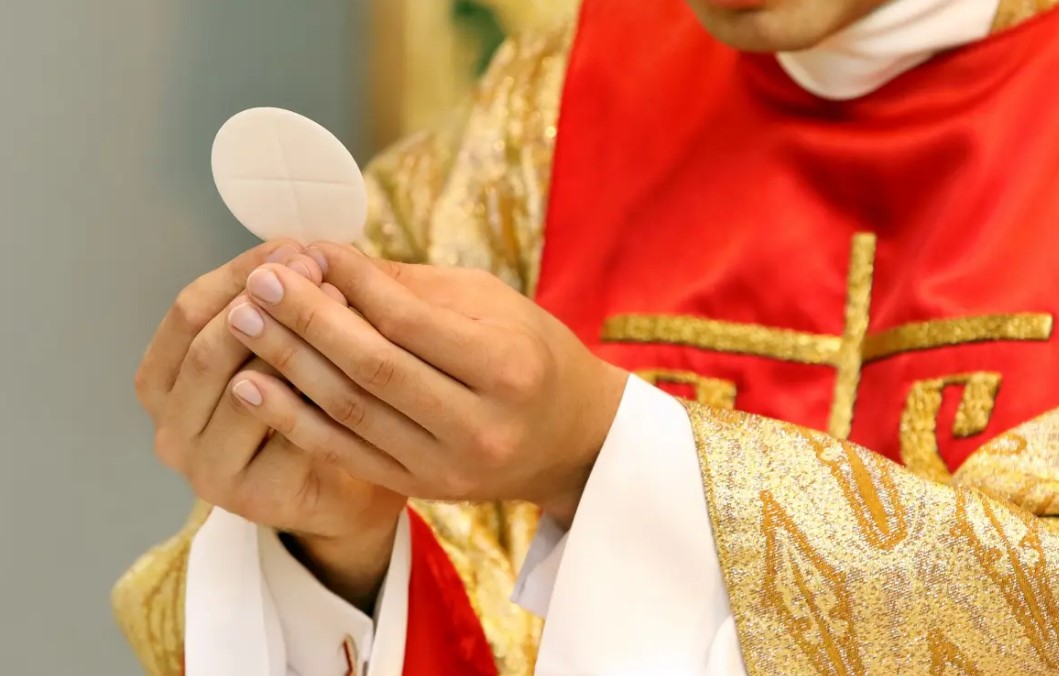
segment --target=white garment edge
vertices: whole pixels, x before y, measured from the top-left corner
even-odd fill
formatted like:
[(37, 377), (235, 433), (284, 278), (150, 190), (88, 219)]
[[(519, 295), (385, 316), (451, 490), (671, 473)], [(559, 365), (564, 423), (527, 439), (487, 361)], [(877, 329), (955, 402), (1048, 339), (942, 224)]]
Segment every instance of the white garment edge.
[(696, 446), (686, 410), (677, 400), (636, 377), (630, 377), (614, 422), (590, 476), (570, 531), (564, 534), (554, 522), (544, 518), (516, 585), (515, 602), (547, 617), (535, 672), (544, 675), (666, 673), (716, 676), (745, 673), (704, 496)]
[(402, 673), (408, 612), (408, 589), (411, 565), (411, 545), (407, 513), (400, 517), (389, 568), (379, 597), (378, 623), (327, 589), (285, 549), (275, 532), (215, 507), (193, 540), (189, 556), (185, 600), (185, 660), (187, 676), (313, 676), (344, 675), (348, 669), (342, 643), (348, 635), (358, 648), (358, 673), (363, 673), (366, 662), (368, 676), (396, 676)]
[(848, 100), (867, 95), (928, 60), (941, 51), (983, 39), (989, 35), (1001, 0), (891, 0), (870, 14), (807, 50), (777, 53), (779, 63), (792, 79), (807, 91), (825, 99)]

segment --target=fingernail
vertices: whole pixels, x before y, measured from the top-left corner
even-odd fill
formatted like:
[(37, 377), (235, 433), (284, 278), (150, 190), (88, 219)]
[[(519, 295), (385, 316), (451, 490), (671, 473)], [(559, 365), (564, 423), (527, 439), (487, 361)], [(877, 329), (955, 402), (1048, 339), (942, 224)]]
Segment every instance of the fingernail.
[(249, 276), (247, 283), (247, 288), (254, 297), (266, 303), (273, 304), (280, 302), (284, 295), (284, 289), (278, 277), (271, 270), (263, 269), (258, 269)]
[(264, 328), (264, 320), (261, 314), (251, 304), (245, 303), (234, 308), (228, 315), (228, 322), (233, 328), (250, 337), (255, 337), (261, 334)]
[(275, 262), (284, 263), (299, 252), (293, 247), (289, 245), (283, 245), (270, 255), (267, 259), (268, 262)]
[(287, 267), (307, 279), (312, 280), (312, 275), (310, 271), (304, 263), (298, 260), (295, 260), (287, 263)]
[(328, 270), (327, 261), (323, 253), (319, 248), (311, 247), (304, 251), (304, 254), (310, 257), (315, 261), (316, 261), (322, 273), (326, 274)]
[(249, 380), (240, 380), (232, 386), (232, 392), (241, 400), (247, 404), (255, 407), (260, 406), (263, 402), (263, 395), (257, 386)]

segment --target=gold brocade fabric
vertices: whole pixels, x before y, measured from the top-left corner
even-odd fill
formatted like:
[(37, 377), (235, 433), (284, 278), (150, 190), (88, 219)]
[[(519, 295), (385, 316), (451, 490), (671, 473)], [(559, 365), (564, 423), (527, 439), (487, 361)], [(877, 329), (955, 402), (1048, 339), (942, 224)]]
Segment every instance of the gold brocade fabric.
[[(747, 664), (752, 674), (966, 673), (1043, 673), (1059, 669), (1059, 608), (1056, 603), (1059, 538), (1027, 514), (970, 490), (950, 488), (919, 479), (878, 457), (825, 436), (778, 423), (692, 405), (714, 528)], [(443, 128), (414, 135), (381, 155), (366, 171), (370, 210), (363, 247), (368, 253), (398, 260), (487, 269), (528, 295), (536, 286), (562, 83), (573, 31), (569, 28), (512, 39), (502, 47), (473, 100)], [(531, 674), (540, 630), (539, 622), (507, 601), (539, 516), (534, 507), (520, 504), (459, 505), (415, 503), (455, 565), (493, 649), (501, 674)], [(201, 505), (180, 533), (143, 556), (118, 582), (112, 597), (118, 621), (149, 675), (182, 675), (185, 574), (190, 543), (207, 512)], [(1059, 438), (1059, 414), (1041, 419), (989, 446), (954, 479), (958, 485), (977, 485), (1039, 513), (1054, 514), (1055, 455), (1048, 455), (1048, 441)], [(1057, 0), (1003, 0), (997, 28), (1008, 28)]]
[(112, 593), (112, 602), (119, 625), (147, 673), (153, 676), (181, 676), (183, 672), (184, 600), (187, 561), (193, 535), (204, 522), (209, 512), (209, 507), (200, 501), (195, 506), (185, 525), (178, 534), (143, 555), (119, 580)]
[(1036, 515), (1048, 517), (1059, 517), (1059, 409), (1039, 417), (996, 438), (973, 455), (962, 465), (953, 478), (954, 485), (975, 487), (995, 497), (1009, 501)]
[[(1059, 671), (1059, 534), (1025, 511), (969, 488), (952, 488), (916, 476), (876, 454), (825, 435), (780, 422), (689, 404), (716, 542), (748, 672), (752, 674), (1043, 674)], [(1054, 414), (1026, 432), (1041, 439), (1059, 437)]]

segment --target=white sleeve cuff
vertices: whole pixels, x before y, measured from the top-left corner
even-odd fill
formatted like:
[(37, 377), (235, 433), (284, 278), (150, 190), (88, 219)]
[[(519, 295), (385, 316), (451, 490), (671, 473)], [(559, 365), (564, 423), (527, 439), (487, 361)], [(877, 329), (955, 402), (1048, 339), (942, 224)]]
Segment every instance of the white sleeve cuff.
[(275, 676), (345, 675), (349, 669), (344, 643), (348, 637), (356, 647), (356, 673), (363, 673), (367, 664), (369, 676), (400, 675), (403, 665), (411, 555), (407, 513), (401, 515), (390, 565), (379, 600), (377, 632), (371, 618), (328, 590), (287, 551), (275, 533), (215, 507), (193, 541), (187, 566), (185, 660), (187, 676), (220, 676), (234, 673)]
[[(538, 673), (631, 673), (746, 674), (743, 668), (732, 672), (732, 652), (741, 667), (733, 623), (723, 638), (718, 633), (731, 615), (703, 491), (695, 442), (687, 414), (678, 401), (636, 377), (630, 377), (619, 410), (589, 479), (569, 533), (563, 535), (554, 524), (547, 524), (537, 536), (522, 572), (515, 597), (532, 611), (548, 613), (537, 664)], [(726, 659), (710, 654), (723, 647)]]

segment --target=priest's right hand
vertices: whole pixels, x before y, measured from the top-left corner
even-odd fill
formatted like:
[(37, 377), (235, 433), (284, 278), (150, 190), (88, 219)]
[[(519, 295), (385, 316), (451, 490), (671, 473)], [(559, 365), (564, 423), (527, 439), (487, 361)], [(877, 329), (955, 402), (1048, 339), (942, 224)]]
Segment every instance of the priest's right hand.
[[(232, 377), (248, 368), (272, 375), (272, 368), (254, 357), (228, 330), (228, 314), (247, 300), (243, 295), (248, 274), (267, 261), (283, 263), (320, 285), (322, 276), (316, 262), (300, 253), (301, 247), (294, 243), (273, 242), (250, 250), (183, 289), (161, 323), (136, 374), (136, 395), (155, 423), (155, 449), (162, 462), (186, 477), (199, 498), (249, 520), (293, 534), (297, 543), (296, 554), (331, 589), (361, 608), (371, 607), (388, 566), (397, 522), (406, 498), (320, 464), (253, 416), (233, 392)], [(345, 303), (343, 295), (326, 286), (320, 287), (337, 301)]]

